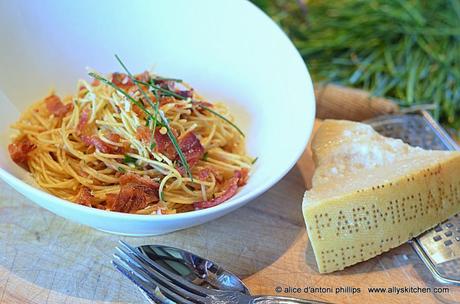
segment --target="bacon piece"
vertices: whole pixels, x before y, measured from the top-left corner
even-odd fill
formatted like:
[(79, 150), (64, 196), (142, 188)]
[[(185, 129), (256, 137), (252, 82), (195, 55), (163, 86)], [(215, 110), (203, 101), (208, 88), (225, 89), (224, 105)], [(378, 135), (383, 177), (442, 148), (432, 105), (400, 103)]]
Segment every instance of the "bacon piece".
[(25, 169), (29, 171), (28, 162), (29, 153), (35, 149), (36, 149), (36, 146), (25, 136), (22, 137), (17, 139), (12, 143), (8, 145), (8, 149), (11, 159), (17, 164)]
[(241, 172), (239, 171), (235, 171), (235, 173), (233, 177), (229, 179), (226, 183), (224, 192), (219, 196), (207, 201), (203, 201), (195, 202), (194, 204), (195, 210), (205, 209), (208, 208), (216, 206), (226, 201), (235, 195), (237, 191), (239, 182), (242, 176)]
[(77, 196), (76, 202), (79, 204), (84, 205), (90, 207), (94, 204), (95, 204), (95, 197), (91, 194), (91, 190), (87, 187), (83, 186), (84, 187), (81, 187)]
[(103, 141), (97, 136), (93, 135), (94, 136), (84, 135), (83, 135), (79, 137), (85, 145), (89, 146), (93, 146), (98, 150), (103, 153), (114, 154), (118, 154), (123, 153), (123, 148), (114, 146), (107, 143)]
[(92, 146), (92, 136), (88, 135), (81, 135), (80, 138), (83, 143), (87, 146)]
[(213, 175), (212, 169), (208, 167), (206, 168), (205, 168), (199, 171), (198, 176), (199, 179), (203, 181), (205, 181), (212, 173)]
[(218, 169), (211, 167), (207, 167), (199, 171), (198, 176), (199, 179), (204, 181), (205, 180), (212, 174), (215, 178), (218, 183), (222, 183), (223, 181), (223, 174)]
[[(125, 141), (124, 143), (123, 141), (123, 147), (114, 147), (115, 151), (113, 152), (120, 154), (128, 152), (130, 149), (130, 143)], [(118, 134), (114, 133), (110, 133), (106, 135), (106, 138), (113, 142), (117, 143), (121, 143), (122, 137)]]
[[(135, 94), (139, 92), (139, 88), (137, 86), (133, 85), (133, 86), (129, 88), (128, 93), (131, 97), (138, 101), (144, 108), (150, 104), (148, 99), (149, 99), (154, 102), (155, 102), (155, 98), (153, 94), (149, 91), (147, 87), (143, 85), (140, 85), (141, 89), (144, 93), (141, 93), (137, 95)], [(147, 115), (141, 107), (136, 104), (132, 104), (131, 109), (139, 118), (144, 119)], [(148, 97), (149, 98), (145, 99), (144, 92)]]
[[(118, 194), (113, 194), (111, 193), (106, 195), (106, 205), (110, 207), (115, 206), (117, 202), (118, 196)], [(115, 211), (114, 209), (113, 211)]]
[(162, 134), (159, 132), (160, 128), (157, 128), (155, 131), (154, 136), (156, 144), (156, 147), (157, 151), (163, 154), (170, 159), (173, 160), (177, 157), (177, 153), (168, 135), (166, 134)]
[[(188, 132), (185, 136), (178, 141), (179, 146), (185, 157), (190, 167), (193, 167), (203, 156), (205, 151), (199, 140), (193, 132)], [(156, 131), (154, 136), (157, 144), (157, 148), (159, 152), (163, 154), (172, 160), (180, 160), (179, 156), (167, 134), (163, 135), (158, 131)], [(179, 170), (183, 174), (184, 168), (180, 167)]]
[(45, 100), (46, 107), (48, 111), (56, 117), (64, 117), (67, 113), (73, 109), (73, 104), (69, 103), (66, 105), (62, 103), (61, 99), (57, 96), (53, 94), (53, 95), (48, 96)]
[(140, 140), (145, 144), (149, 144), (151, 142), (152, 134), (151, 129), (146, 126), (141, 126), (136, 129), (136, 138)]
[(135, 76), (136, 80), (148, 83), (151, 79), (150, 75), (148, 71), (144, 71), (144, 72), (139, 74)]
[(249, 177), (249, 169), (247, 168), (242, 168), (240, 171), (241, 177), (239, 178), (238, 185), (240, 187), (245, 186), (247, 182)]
[(134, 85), (134, 84), (131, 80), (127, 74), (115, 72), (111, 74), (112, 78), (111, 80), (113, 84), (122, 89), (125, 90), (129, 89), (130, 87)]
[(167, 96), (165, 97), (161, 97), (160, 100), (160, 106), (163, 106), (167, 104), (175, 102), (177, 100), (173, 97)]
[(80, 136), (80, 138), (83, 143), (88, 146), (92, 146), (99, 150), (100, 152), (105, 153), (112, 153), (114, 150), (116, 148), (104, 142), (98, 137), (94, 135), (93, 136), (89, 135), (84, 135)]
[(85, 130), (87, 126), (90, 115), (90, 110), (87, 108), (86, 108), (82, 111), (79, 122), (77, 125), (77, 132), (78, 134), (82, 134)]
[(135, 96), (138, 91), (138, 90), (137, 86), (134, 86), (134, 85), (130, 87), (127, 91), (128, 95), (134, 98)]
[(110, 133), (106, 135), (106, 138), (111, 141), (117, 143), (119, 143), (121, 140), (121, 136), (118, 134), (114, 133)]
[(146, 115), (144, 111), (136, 105), (134, 105), (136, 104), (132, 105), (132, 111), (140, 118), (145, 118)]
[(158, 202), (159, 198), (158, 189), (160, 184), (147, 177), (142, 177), (136, 174), (128, 173), (120, 177), (120, 184), (121, 188), (118, 195), (111, 194), (106, 196), (106, 201), (111, 210), (115, 211), (131, 213), (144, 208), (150, 204)]
[[(101, 140), (98, 136), (94, 135), (92, 131), (88, 130), (88, 122), (90, 115), (90, 110), (86, 107), (82, 112), (79, 122), (77, 126), (77, 133), (79, 136), (81, 141), (87, 146), (93, 146), (101, 152), (103, 153), (118, 154), (123, 153), (124, 149), (121, 147), (111, 145)], [(108, 139), (114, 142), (120, 142), (121, 138), (118, 134), (111, 133), (107, 135)]]
[[(141, 86), (148, 97), (149, 98), (145, 98), (144, 94), (141, 94), (140, 97), (139, 101), (145, 106), (150, 107), (148, 106), (151, 106), (150, 100), (151, 101), (155, 104), (157, 100), (155, 95), (150, 91), (149, 92), (148, 88), (142, 85)], [(142, 112), (142, 113), (146, 114), (143, 112)], [(161, 101), (160, 104), (161, 106)]]
[[(188, 132), (179, 142), (179, 146), (183, 152), (189, 166), (192, 167), (202, 158), (205, 152), (204, 148), (201, 144), (199, 140), (193, 132)], [(179, 157), (177, 155), (176, 160), (179, 160)]]
[(102, 152), (102, 153), (115, 154), (120, 154), (124, 152), (123, 148), (121, 147), (111, 145), (103, 141), (98, 137), (97, 136), (93, 136), (92, 139), (92, 143), (96, 149)]
[(192, 98), (193, 96), (193, 89), (189, 90), (176, 90), (175, 93), (185, 98)]
[[(134, 82), (131, 79), (128, 74), (115, 72), (111, 74), (111, 80), (113, 84), (120, 88), (124, 90), (128, 90), (132, 87), (134, 86)], [(147, 70), (135, 76), (135, 79), (144, 82), (149, 82), (151, 79), (150, 75)]]
[(175, 81), (169, 80), (160, 79), (156, 79), (155, 82), (156, 85), (164, 89), (175, 92)]

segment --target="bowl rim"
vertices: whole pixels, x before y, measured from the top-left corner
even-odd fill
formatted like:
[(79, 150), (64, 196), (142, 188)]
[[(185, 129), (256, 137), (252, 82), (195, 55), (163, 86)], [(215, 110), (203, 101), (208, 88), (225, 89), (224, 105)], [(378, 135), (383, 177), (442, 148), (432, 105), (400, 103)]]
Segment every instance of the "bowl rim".
[[(305, 86), (309, 100), (305, 100), (305, 108), (308, 112), (305, 117), (306, 127), (297, 138), (299, 144), (302, 140), (304, 144), (297, 145), (296, 150), (291, 154), (293, 156), (287, 166), (256, 187), (245, 194), (238, 197), (233, 197), (223, 203), (213, 207), (181, 213), (156, 215), (158, 214), (138, 214), (124, 213), (116, 211), (103, 210), (78, 204), (53, 195), (38, 187), (33, 186), (22, 180), (6, 170), (0, 167), (0, 178), (18, 190), (18, 192), (25, 192), (29, 193), (35, 197), (40, 197), (44, 199), (63, 204), (63, 209), (71, 210), (102, 218), (107, 218), (119, 220), (133, 220), (137, 221), (148, 222), (192, 219), (199, 217), (204, 217), (214, 214), (222, 214), (228, 209), (242, 205), (257, 197), (269, 189), (283, 178), (294, 166), (306, 148), (309, 139), (313, 129), (316, 106), (313, 85), (309, 72), (304, 61), (292, 42), (277, 24), (256, 5), (248, 1), (247, 3), (254, 9), (256, 14), (260, 14), (271, 22), (278, 34), (284, 37), (287, 42), (294, 51), (293, 54), (295, 60), (303, 67), (304, 77), (306, 81)], [(54, 208), (48, 208), (43, 205), (39, 204), (42, 207), (49, 210), (54, 213)]]

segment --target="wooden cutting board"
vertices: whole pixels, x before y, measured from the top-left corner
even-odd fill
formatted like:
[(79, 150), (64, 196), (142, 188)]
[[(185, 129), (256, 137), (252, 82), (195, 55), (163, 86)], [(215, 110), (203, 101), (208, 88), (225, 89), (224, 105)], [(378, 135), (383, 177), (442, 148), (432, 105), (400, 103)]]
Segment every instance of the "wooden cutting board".
[[(406, 244), (380, 256), (337, 273), (323, 275), (318, 273), (314, 257), (308, 241), (301, 212), (302, 197), (305, 189), (305, 181), (309, 181), (313, 168), (308, 150), (290, 173), (268, 192), (244, 207), (222, 218), (200, 226), (162, 236), (141, 238), (122, 237), (101, 232), (65, 220), (35, 206), (5, 184), (0, 183), (0, 303), (16, 304), (39, 303), (145, 303), (144, 299), (128, 280), (115, 271), (110, 264), (111, 256), (118, 240), (122, 239), (134, 245), (159, 243), (183, 248), (214, 260), (243, 278), (250, 290), (256, 294), (275, 294), (315, 299), (337, 303), (429, 303), (460, 301), (460, 287), (450, 287), (444, 293), (390, 294), (370, 294), (367, 287), (421, 287), (439, 287), (410, 246)], [(313, 293), (304, 293), (305, 288), (316, 287)], [(341, 293), (336, 293), (337, 288), (343, 288)], [(293, 292), (300, 287), (300, 293)], [(282, 291), (276, 292), (278, 286)]]
[[(163, 244), (183, 248), (214, 260), (241, 277), (254, 294), (274, 294), (314, 299), (339, 303), (460, 303), (460, 287), (451, 286), (442, 293), (425, 292), (397, 294), (373, 294), (368, 291), (368, 287), (429, 288), (441, 287), (432, 277), (410, 246), (405, 244), (382, 255), (339, 272), (323, 275), (318, 273), (313, 253), (308, 241), (301, 210), (302, 196), (310, 181), (314, 167), (308, 149), (297, 164), (279, 183), (262, 196), (229, 215), (200, 226), (162, 236), (140, 238), (122, 237), (101, 232), (70, 222), (34, 205), (6, 185), (0, 182), (0, 303), (16, 304), (85, 303), (146, 303), (135, 287), (111, 267), (110, 259), (119, 238), (134, 245), (149, 244)], [(327, 113), (336, 113), (334, 99), (361, 92), (344, 93), (333, 87), (317, 100), (330, 109), (322, 112), (320, 104), (318, 113), (327, 117)], [(361, 111), (362, 107), (357, 98), (351, 98), (347, 118), (358, 120), (370, 115)], [(395, 107), (386, 101), (377, 101), (365, 105), (376, 114), (394, 111)], [(332, 103), (324, 102), (330, 99)]]

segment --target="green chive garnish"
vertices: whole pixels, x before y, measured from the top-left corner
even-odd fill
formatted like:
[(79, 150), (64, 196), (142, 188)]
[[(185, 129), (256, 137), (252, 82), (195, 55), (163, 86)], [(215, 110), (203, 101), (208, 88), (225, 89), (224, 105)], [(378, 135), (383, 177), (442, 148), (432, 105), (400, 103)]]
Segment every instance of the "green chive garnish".
[(172, 91), (161, 87), (156, 85), (151, 82), (147, 83), (142, 81), (136, 80), (134, 80), (136, 83), (148, 86), (165, 94), (168, 96), (171, 96), (181, 100), (185, 100), (186, 98), (183, 96)]
[(148, 127), (150, 126), (151, 117), (149, 115), (146, 119), (145, 126)]
[(156, 77), (152, 80), (167, 81), (171, 81), (180, 83), (184, 81), (182, 79), (172, 78), (163, 77), (159, 76), (154, 76)]
[(158, 111), (158, 107), (157, 105), (159, 101), (158, 99), (156, 104), (153, 103), (153, 102), (148, 96), (142, 89), (139, 84), (124, 64), (118, 56), (119, 55), (115, 55), (115, 57), (120, 64), (126, 72), (131, 80), (137, 86), (138, 90), (144, 97), (149, 103), (151, 107), (155, 110), (155, 112), (153, 116), (154, 117), (150, 116), (153, 121), (153, 128), (151, 128), (152, 132), (151, 139), (151, 147), (154, 142), (155, 141), (154, 136), (156, 126)]
[(133, 98), (128, 94), (124, 91), (116, 86), (114, 83), (95, 73), (91, 72), (87, 74), (88, 75), (104, 83), (105, 84), (110, 86), (120, 93), (128, 99), (133, 103), (139, 107), (143, 112), (150, 116), (152, 116), (150, 112), (139, 102)]
[(215, 115), (225, 121), (233, 127), (244, 137), (246, 137), (245, 136), (241, 129), (228, 119), (219, 113), (211, 109), (210, 108), (203, 105), (197, 105), (201, 108)]
[[(159, 112), (159, 106), (158, 106), (160, 99), (160, 97), (159, 97), (157, 92), (155, 90), (154, 93), (153, 93), (157, 102), (155, 104), (155, 110), (156, 116)], [(153, 124), (153, 130), (155, 131), (157, 126), (157, 122), (159, 121), (155, 120)]]
[(166, 127), (168, 136), (175, 147), (177, 147), (176, 150), (179, 156), (180, 160), (186, 171), (193, 183), (193, 177), (188, 163), (185, 157), (185, 156), (180, 148), (176, 138), (172, 132), (167, 119), (164, 115), (162, 111), (159, 111), (160, 116), (162, 119), (165, 126)]
[[(160, 87), (153, 84), (140, 81), (136, 80), (133, 80), (136, 82), (140, 84), (147, 85), (170, 96), (174, 97), (181, 100), (186, 100), (187, 98), (183, 96), (169, 90)], [(234, 127), (244, 138), (245, 136), (241, 129), (228, 119), (222, 115), (206, 106), (198, 104), (198, 108), (199, 107), (213, 114), (222, 119), (233, 127)], [(192, 104), (196, 102), (192, 100)]]
[(130, 156), (126, 154), (127, 155), (124, 155), (123, 163), (124, 162), (126, 164), (135, 164), (137, 160), (137, 159)]
[[(124, 69), (127, 73), (132, 81), (136, 84), (138, 88), (150, 104), (155, 111), (155, 117), (158, 113), (162, 121), (162, 124), (166, 127), (168, 136), (173, 144), (177, 152), (187, 174), (193, 182), (193, 176), (190, 169), (189, 165), (178, 143), (176, 138), (173, 133), (170, 127), (167, 119), (162, 112), (158, 109), (159, 98), (156, 92), (154, 92), (156, 98), (157, 103), (155, 104), (145, 92), (140, 88), (139, 84), (140, 82), (135, 79), (120, 59), (116, 54), (115, 56), (120, 64)], [(153, 121), (156, 128), (156, 116)], [(153, 128), (153, 135), (155, 131)], [(149, 85), (152, 87), (152, 84)]]

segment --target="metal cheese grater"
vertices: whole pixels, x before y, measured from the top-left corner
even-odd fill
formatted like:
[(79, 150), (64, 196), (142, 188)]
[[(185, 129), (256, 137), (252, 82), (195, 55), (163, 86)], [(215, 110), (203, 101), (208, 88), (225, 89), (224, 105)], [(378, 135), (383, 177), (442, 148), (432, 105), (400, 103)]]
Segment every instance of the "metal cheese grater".
[[(442, 283), (460, 285), (460, 214), (457, 214), (446, 221), (410, 241), (414, 249), (431, 272), (435, 279)], [(425, 149), (440, 150), (460, 150), (459, 147), (439, 125), (433, 119), (428, 112), (423, 111), (412, 114), (402, 115), (388, 115), (365, 121), (381, 134), (388, 137), (398, 138), (413, 146), (418, 146)]]

